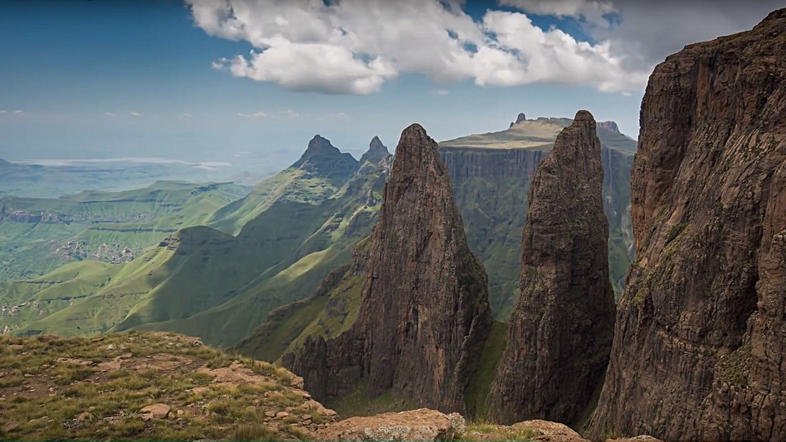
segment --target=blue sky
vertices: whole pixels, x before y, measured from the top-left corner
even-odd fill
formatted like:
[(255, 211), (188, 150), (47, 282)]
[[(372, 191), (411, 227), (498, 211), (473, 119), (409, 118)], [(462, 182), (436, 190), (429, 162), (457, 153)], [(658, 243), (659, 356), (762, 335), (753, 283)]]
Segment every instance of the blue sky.
[[(602, 91), (597, 79), (568, 78), (564, 81), (516, 80), (523, 84), (503, 85), (504, 80), (490, 80), (488, 85), (477, 85), (481, 74), (472, 74), (467, 78), (439, 78), (418, 60), (409, 65), (402, 63), (371, 93), (328, 93), (309, 83), (292, 86), (277, 80), (265, 81), (237, 75), (227, 68), (214, 69), (213, 64), (253, 50), (264, 52), (257, 40), (241, 37), (231, 40), (197, 23), (189, 6), (177, 1), (124, 2), (96, 1), (5, 1), (0, 6), (0, 157), (12, 160), (51, 158), (102, 158), (124, 156), (150, 156), (206, 161), (240, 161), (249, 154), (269, 161), (269, 168), (279, 168), (295, 160), (313, 134), (320, 133), (342, 149), (359, 156), (375, 134), (392, 149), (403, 126), (419, 121), (437, 141), (472, 133), (504, 129), (520, 110), (529, 116), (571, 116), (580, 108), (590, 109), (598, 120), (617, 120), (622, 131), (635, 136), (638, 131), (638, 111), (643, 91), (643, 82), (622, 90)], [(469, 2), (463, 9), (478, 23), (490, 8), (512, 14), (523, 14), (542, 30), (561, 29), (579, 41), (599, 42), (597, 29), (581, 11), (570, 15), (528, 13), (520, 7), (486, 2)], [(647, 64), (616, 73), (624, 79), (626, 72), (641, 73), (650, 68)], [(752, 23), (762, 10), (750, 13)], [(726, 26), (730, 28), (744, 26), (746, 22)], [(624, 8), (614, 13), (625, 18)]]

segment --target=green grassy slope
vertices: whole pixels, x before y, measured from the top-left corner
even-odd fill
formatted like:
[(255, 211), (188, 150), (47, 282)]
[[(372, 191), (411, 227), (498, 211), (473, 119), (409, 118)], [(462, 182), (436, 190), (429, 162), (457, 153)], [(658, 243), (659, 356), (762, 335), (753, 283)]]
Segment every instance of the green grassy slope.
[[(358, 193), (345, 193), (337, 198), (328, 200), (295, 216), (289, 210), (284, 217), (272, 207), (246, 226), (238, 238), (256, 238), (243, 240), (246, 247), (255, 244), (260, 248), (268, 248), (281, 257), (276, 264), (267, 268), (256, 277), (237, 289), (237, 294), (225, 303), (186, 318), (157, 323), (151, 322), (137, 328), (144, 330), (169, 330), (191, 335), (201, 336), (205, 341), (214, 345), (227, 346), (233, 345), (252, 332), (262, 323), (269, 312), (279, 306), (308, 297), (312, 294), (324, 277), (338, 266), (346, 264), (350, 261), (353, 246), (361, 239), (368, 235), (376, 219), (379, 204), (367, 205), (365, 200), (366, 190)], [(269, 234), (279, 232), (282, 236), (277, 240), (259, 240), (258, 232), (264, 231)], [(293, 228), (295, 222), (312, 223), (311, 228)], [(371, 182), (378, 181), (376, 177)]]
[[(339, 265), (349, 262), (353, 245), (369, 233), (379, 208), (380, 192), (389, 166), (379, 167), (366, 163), (358, 169), (355, 159), (340, 154), (339, 160), (320, 163), (324, 158), (303, 155), (308, 160), (257, 186), (256, 193), (211, 214), (211, 219), (236, 220), (249, 219), (236, 236), (205, 226), (191, 227), (177, 231), (144, 255), (127, 264), (116, 266), (110, 282), (97, 288), (88, 296), (30, 322), (15, 325), (14, 333), (29, 334), (45, 331), (69, 335), (134, 329), (153, 330), (175, 330), (204, 338), (207, 342), (224, 346), (232, 345), (255, 329), (264, 319), (269, 311), (283, 304), (308, 297), (327, 273)], [(330, 196), (325, 189), (335, 189)], [(254, 198), (261, 208), (252, 204)]]
[(120, 192), (86, 192), (54, 199), (6, 197), (0, 199), (0, 280), (36, 277), (69, 261), (90, 259), (108, 262), (127, 262), (168, 235), (182, 228), (206, 223), (218, 209), (243, 196), (246, 191), (243, 187), (229, 183), (195, 184), (180, 182), (158, 182), (146, 188)]

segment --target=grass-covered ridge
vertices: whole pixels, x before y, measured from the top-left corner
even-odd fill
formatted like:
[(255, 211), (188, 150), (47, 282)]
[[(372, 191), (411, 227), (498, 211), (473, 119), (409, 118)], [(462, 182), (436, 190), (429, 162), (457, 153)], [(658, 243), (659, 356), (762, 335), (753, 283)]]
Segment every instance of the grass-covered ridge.
[[(314, 431), (336, 417), (302, 390), (302, 380), (287, 371), (264, 362), (234, 356), (204, 345), (197, 339), (172, 334), (128, 333), (89, 338), (64, 338), (48, 335), (26, 338), (0, 336), (0, 438), (7, 439), (129, 439), (276, 439), (309, 438)], [(149, 412), (146, 407), (156, 405), (157, 411)]]

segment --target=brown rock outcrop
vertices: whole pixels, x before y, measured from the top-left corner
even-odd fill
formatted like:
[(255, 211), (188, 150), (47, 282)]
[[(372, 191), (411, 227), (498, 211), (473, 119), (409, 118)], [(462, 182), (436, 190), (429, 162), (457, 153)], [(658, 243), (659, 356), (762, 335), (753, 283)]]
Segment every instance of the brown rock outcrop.
[(689, 46), (666, 59), (652, 74), (642, 103), (640, 140), (632, 177), (632, 213), (638, 260), (631, 269), (626, 290), (619, 304), (611, 360), (599, 402), (591, 421), (589, 434), (595, 437), (644, 433), (668, 440), (786, 440), (786, 322), (783, 309), (786, 301), (786, 8), (772, 13), (753, 30)]
[(560, 133), (549, 156), (539, 164), (529, 191), (529, 206), (523, 234), (521, 297), (511, 316), (506, 348), (491, 388), (489, 402), (491, 419), (509, 424), (527, 418), (539, 418), (568, 423), (574, 423), (586, 409), (603, 379), (611, 345), (614, 320), (614, 298), (610, 282), (607, 257), (608, 225), (603, 209), (602, 193), (603, 173), (599, 143), (593, 117), (588, 111), (579, 111), (572, 124)]
[(372, 441), (389, 440), (408, 440), (431, 441), (453, 440), (459, 437), (464, 430), (465, 423), (463, 417), (456, 413), (446, 415), (438, 411), (429, 409), (420, 409), (402, 412), (386, 413), (368, 417), (354, 417), (331, 424), (317, 433), (316, 440), (368, 440)]
[(320, 399), (341, 394), (362, 378), (367, 380), (368, 394), (373, 397), (391, 389), (395, 397), (404, 398), (418, 405), (448, 411), (464, 411), (464, 391), (479, 353), (490, 329), (491, 319), (487, 296), (487, 279), (483, 267), (468, 248), (461, 218), (455, 204), (447, 169), (440, 159), (437, 145), (418, 124), (413, 124), (402, 132), (389, 178), (385, 186), (379, 220), (371, 236), (368, 257), (368, 269), (357, 320), (350, 329), (334, 339), (310, 338), (291, 362), (292, 369), (304, 377), (307, 389)]

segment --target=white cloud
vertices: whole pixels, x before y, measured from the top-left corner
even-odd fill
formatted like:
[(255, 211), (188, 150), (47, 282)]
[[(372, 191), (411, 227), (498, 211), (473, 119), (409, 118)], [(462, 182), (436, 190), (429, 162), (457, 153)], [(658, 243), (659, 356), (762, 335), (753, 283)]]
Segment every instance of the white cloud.
[(559, 18), (570, 17), (578, 19), (582, 19), (593, 24), (607, 26), (611, 25), (604, 15), (618, 12), (612, 1), (582, 0), (498, 0), (501, 5), (515, 7), (526, 12), (539, 15), (552, 15)]
[[(287, 89), (352, 94), (369, 94), (379, 91), (385, 82), (404, 73), (422, 73), (439, 82), (471, 80), (482, 86), (512, 86), (540, 82), (555, 82), (592, 85), (602, 90), (615, 91), (642, 88), (648, 71), (634, 72), (624, 69), (621, 55), (614, 53), (605, 41), (595, 44), (577, 41), (571, 36), (557, 29), (543, 30), (534, 25), (525, 14), (505, 11), (488, 11), (481, 22), (476, 22), (461, 9), (461, 1), (413, 0), (392, 1), (376, 0), (344, 0), (326, 5), (322, 0), (264, 1), (240, 0), (188, 0), (195, 24), (211, 35), (232, 40), (247, 40), (255, 49), (249, 54), (215, 60), (212, 67), (227, 69), (235, 76), (275, 83)], [(582, 10), (566, 10), (565, 14), (579, 14)], [(609, 2), (597, 2), (601, 7)]]
[(445, 89), (436, 89), (431, 91), (432, 94), (438, 96), (445, 96), (449, 94), (449, 91)]
[(6, 110), (0, 110), (0, 114), (6, 114), (9, 112)]
[(249, 119), (256, 119), (268, 117), (266, 113), (262, 111), (257, 111), (259, 112), (250, 113), (246, 113), (238, 112), (236, 115), (239, 117)]
[(131, 111), (130, 113), (129, 111), (129, 115), (136, 118), (139, 118), (143, 116), (141, 113), (135, 111)]
[(278, 115), (287, 117), (298, 118), (302, 115), (301, 114), (291, 109), (286, 109), (284, 110), (280, 110), (278, 111)]
[(333, 120), (331, 119), (347, 121), (351, 120), (351, 119), (350, 115), (345, 112), (341, 111), (333, 113), (330, 113), (320, 118), (316, 118), (319, 120)]
[[(630, 72), (642, 71), (650, 73), (655, 64), (664, 60), (666, 56), (682, 49), (685, 45), (739, 32), (753, 27), (772, 10), (786, 6), (783, 0), (761, 0), (746, 2), (735, 0), (661, 0), (655, 1), (621, 0), (500, 0), (500, 3), (517, 7), (527, 13), (548, 14), (579, 19), (584, 31), (598, 41), (605, 42), (611, 53), (620, 55), (621, 68)], [(610, 22), (600, 14), (612, 14)]]
[[(424, 74), (438, 82), (472, 80), (481, 86), (514, 86), (543, 82), (593, 86), (601, 91), (620, 92), (641, 91), (654, 65), (687, 44), (737, 32), (752, 27), (770, 11), (783, 5), (783, 0), (758, 0), (752, 3), (733, 0), (661, 0), (654, 2), (635, 0), (497, 0), (502, 6), (514, 6), (519, 12), (489, 8), (477, 22), (463, 11), (464, 0), (346, 0), (327, 2), (320, 0), (186, 0), (190, 6), (194, 23), (210, 35), (231, 40), (249, 42), (254, 49), (248, 53), (221, 58), (211, 63), (214, 68), (227, 70), (235, 76), (277, 84), (287, 89), (349, 94), (369, 94), (379, 91), (386, 82), (406, 73)], [(586, 42), (556, 28), (542, 29), (534, 24), (526, 14), (546, 15), (575, 20)]]
[(193, 116), (192, 114), (188, 113), (185, 113), (181, 114), (181, 117), (184, 118), (192, 118)]
[(110, 117), (116, 117), (116, 114), (112, 112), (105, 112), (104, 115)]

